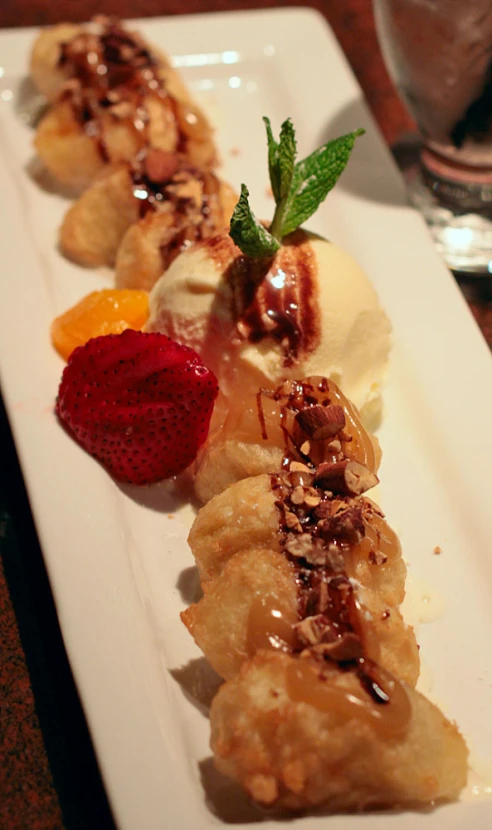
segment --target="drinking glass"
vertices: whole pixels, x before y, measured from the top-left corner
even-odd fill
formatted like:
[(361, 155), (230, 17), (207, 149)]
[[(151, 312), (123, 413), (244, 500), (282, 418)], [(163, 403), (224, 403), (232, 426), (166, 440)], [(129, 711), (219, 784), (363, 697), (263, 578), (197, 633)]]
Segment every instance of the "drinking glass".
[(479, 274), (491, 274), (492, 268), (492, 0), (374, 0), (376, 26), (383, 55), (393, 81), (419, 127), (421, 139), (420, 164), (408, 173), (407, 178), (410, 199), (424, 214), (438, 248), (451, 269)]

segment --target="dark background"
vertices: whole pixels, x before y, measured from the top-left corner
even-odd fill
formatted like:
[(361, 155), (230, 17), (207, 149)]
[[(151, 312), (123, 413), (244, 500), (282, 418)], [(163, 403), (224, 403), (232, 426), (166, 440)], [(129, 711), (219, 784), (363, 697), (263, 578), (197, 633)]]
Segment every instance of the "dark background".
[[(0, 401), (0, 826), (3, 830), (83, 830), (109, 830), (114, 827), (59, 631), (56, 615), (5, 413)], [(376, 39), (370, 0), (318, 0), (307, 4), (319, 10), (331, 25), (353, 69), (384, 135), (390, 146), (413, 128), (412, 121), (395, 94), (383, 65)], [(0, 0), (0, 27), (52, 24), (63, 20), (82, 21), (97, 13), (113, 14), (123, 17), (166, 15), (272, 7), (303, 4), (255, 0), (238, 2), (222, 0), (139, 0), (138, 4), (124, 0)], [(492, 301), (489, 281), (463, 278), (458, 281), (488, 342), (492, 347)]]

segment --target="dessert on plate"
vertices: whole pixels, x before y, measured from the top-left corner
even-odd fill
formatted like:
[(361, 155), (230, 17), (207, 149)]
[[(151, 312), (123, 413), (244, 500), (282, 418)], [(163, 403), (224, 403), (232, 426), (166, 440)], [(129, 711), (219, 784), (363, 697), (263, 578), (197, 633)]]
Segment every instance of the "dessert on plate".
[[(331, 811), (426, 805), (456, 798), (466, 782), (468, 751), (456, 726), (414, 688), (419, 674), (419, 654), (413, 629), (405, 624), (398, 608), (404, 597), (405, 568), (398, 539), (379, 508), (364, 494), (379, 481), (376, 475), (350, 452), (345, 427), (351, 412), (325, 398), (329, 382), (323, 377), (290, 382), (291, 396), (276, 415), (281, 424), (286, 425), (286, 408), (295, 406), (292, 434), (299, 428), (297, 447), (288, 442), (280, 465), (268, 475), (242, 479), (211, 499), (200, 511), (188, 537), (202, 580), (203, 598), (181, 614), (183, 621), (211, 664), (226, 681), (211, 704), (212, 747), (217, 769), (240, 783), (259, 804), (297, 810), (320, 805)], [(359, 422), (359, 435), (369, 441)]]
[(166, 55), (148, 44), (138, 33), (128, 30), (116, 19), (101, 16), (84, 25), (61, 24), (43, 31), (34, 44), (31, 60), (31, 75), (36, 86), (46, 97), (50, 104), (37, 129), (35, 144), (39, 156), (52, 175), (63, 185), (80, 192), (88, 185), (107, 163), (130, 162), (141, 149), (148, 146), (168, 152), (182, 152), (195, 166), (209, 168), (216, 164), (216, 154), (211, 129), (204, 115), (192, 100), (180, 77), (172, 67)]
[(241, 196), (231, 221), (231, 233), (222, 232), (182, 252), (156, 284), (149, 297), (149, 319), (145, 330), (162, 332), (196, 350), (218, 378), (222, 395), (211, 428), (210, 438), (200, 455), (196, 477), (197, 496), (204, 502), (238, 477), (271, 471), (279, 463), (278, 452), (270, 453), (268, 437), (259, 442), (256, 393), (262, 388), (273, 390), (285, 380), (317, 375), (325, 376), (335, 381), (360, 412), (363, 421), (373, 430), (381, 418), (381, 385), (385, 375), (391, 343), (391, 326), (365, 273), (352, 258), (333, 243), (298, 227), (313, 213), (342, 173), (357, 136), (357, 131), (328, 143), (303, 160), (296, 163), (295, 134), (290, 120), (283, 123), (279, 145), (275, 141), (266, 118), (269, 147), (269, 170), (276, 207), (270, 229), (256, 220), (249, 207), (247, 188), (243, 185)]
[(149, 290), (180, 252), (195, 242), (208, 238), (228, 226), (237, 198), (232, 189), (217, 177), (213, 171), (193, 165), (185, 154), (144, 147), (131, 162), (107, 165), (66, 213), (60, 229), (59, 241), (62, 252), (71, 259), (85, 266), (114, 265), (116, 287)]
[[(330, 243), (298, 229), (335, 183), (350, 154), (357, 132), (333, 141), (297, 164), (293, 127), (286, 121), (277, 144), (267, 121), (270, 176), (277, 207), (269, 228), (254, 219), (245, 186), (231, 220), (231, 241), (222, 233), (180, 254), (151, 292), (148, 329), (92, 339), (72, 353), (60, 387), (56, 413), (73, 436), (118, 479), (144, 485), (190, 468), (194, 458), (195, 489), (204, 504), (188, 537), (200, 572), (204, 598), (183, 612), (182, 619), (212, 665), (225, 680), (211, 706), (211, 745), (218, 770), (240, 784), (258, 804), (292, 811), (320, 806), (332, 812), (380, 807), (425, 807), (456, 798), (466, 782), (468, 750), (458, 728), (418, 691), (419, 655), (413, 629), (405, 624), (400, 612), (406, 571), (399, 541), (378, 506), (366, 495), (378, 482), (379, 444), (366, 427), (380, 413), (379, 390), (389, 352), (390, 326), (365, 276)], [(338, 295), (335, 276), (322, 265), (338, 263), (344, 276), (339, 313), (329, 318), (324, 308)], [(168, 337), (173, 325), (181, 329), (180, 344)], [(334, 288), (323, 294), (324, 277)], [(221, 394), (208, 432), (220, 384)]]

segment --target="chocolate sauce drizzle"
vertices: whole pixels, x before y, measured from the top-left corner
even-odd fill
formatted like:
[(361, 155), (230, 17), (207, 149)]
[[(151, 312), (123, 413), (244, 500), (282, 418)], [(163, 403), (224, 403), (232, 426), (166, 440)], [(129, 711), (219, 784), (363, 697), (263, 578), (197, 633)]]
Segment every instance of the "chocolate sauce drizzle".
[(191, 105), (183, 104), (173, 97), (166, 88), (162, 75), (163, 62), (149, 50), (144, 40), (136, 33), (126, 32), (117, 18), (97, 17), (89, 28), (61, 46), (59, 66), (65, 69), (69, 78), (62, 89), (61, 98), (69, 101), (75, 118), (89, 136), (94, 139), (103, 160), (107, 162), (109, 155), (104, 140), (103, 120), (110, 116), (131, 128), (140, 146), (144, 147), (150, 143), (147, 101), (150, 96), (158, 97), (167, 109), (169, 119), (175, 123), (177, 138), (176, 152), (185, 152), (195, 122), (202, 118)]
[(188, 246), (207, 239), (217, 233), (224, 224), (224, 216), (220, 190), (220, 181), (213, 173), (193, 165), (183, 154), (169, 153), (160, 150), (145, 148), (136, 157), (130, 167), (133, 193), (138, 203), (140, 219), (154, 212), (168, 213), (169, 221), (168, 234), (164, 236), (165, 241), (161, 248), (165, 270), (177, 255)]
[(282, 247), (272, 259), (253, 259), (242, 254), (229, 237), (210, 245), (210, 253), (225, 270), (225, 278), (231, 286), (233, 299), (233, 313), (239, 337), (255, 344), (270, 337), (281, 346), (284, 366), (291, 366), (318, 347), (321, 339), (321, 322), (316, 258), (305, 232), (297, 231), (282, 240)]
[[(319, 641), (313, 645), (299, 630), (299, 641), (294, 653), (304, 652), (307, 648), (314, 659), (322, 663), (327, 660), (337, 663), (341, 670), (355, 672), (365, 690), (378, 705), (387, 705), (391, 698), (382, 686), (375, 663), (369, 656), (359, 606), (353, 585), (347, 575), (345, 563), (345, 553), (365, 536), (365, 520), (369, 521), (375, 509), (374, 505), (363, 497), (345, 496), (326, 491), (315, 483), (316, 466), (306, 454), (300, 463), (294, 437), (287, 429), (283, 471), (271, 475), (270, 482), (279, 512), (281, 550), (295, 568), (298, 587), (299, 621), (308, 620), (318, 633)], [(293, 411), (297, 413), (322, 401), (326, 405), (330, 403), (327, 381), (321, 380), (315, 384), (308, 382), (284, 384), (272, 395), (283, 404), (280, 416), (287, 422)], [(264, 428), (263, 414), (261, 420)]]

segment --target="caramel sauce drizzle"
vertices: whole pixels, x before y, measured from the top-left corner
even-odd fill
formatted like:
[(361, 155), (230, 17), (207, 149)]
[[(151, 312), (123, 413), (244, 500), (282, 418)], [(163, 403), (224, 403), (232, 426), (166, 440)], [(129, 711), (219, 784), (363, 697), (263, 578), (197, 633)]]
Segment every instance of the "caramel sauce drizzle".
[[(291, 700), (308, 703), (323, 711), (363, 719), (385, 736), (404, 734), (411, 714), (408, 697), (401, 683), (379, 665), (380, 647), (364, 617), (365, 610), (359, 600), (349, 575), (355, 561), (364, 559), (376, 567), (389, 567), (402, 555), (399, 541), (376, 506), (363, 496), (339, 496), (314, 485), (316, 466), (311, 457), (319, 452), (321, 461), (353, 459), (376, 471), (379, 461), (378, 451), (362, 426), (355, 410), (331, 381), (319, 377), (300, 382), (288, 381), (274, 392), (260, 392), (257, 399), (259, 419), (263, 436), (267, 436), (269, 427), (262, 404), (264, 395), (280, 404), (276, 414), (281, 421), (285, 437), (283, 470), (270, 476), (271, 487), (277, 498), (276, 503), (279, 510), (281, 550), (297, 571), (299, 620), (321, 620), (323, 634), (319, 643), (312, 644), (301, 637), (297, 623), (294, 638), (288, 632), (288, 622), (274, 605), (259, 613), (256, 603), (250, 614), (248, 640), (257, 647), (280, 648), (300, 657), (288, 669), (287, 687)], [(295, 415), (309, 406), (340, 404), (345, 412), (345, 426), (329, 439), (317, 442), (312, 440), (299, 452), (303, 436), (295, 435)], [(354, 688), (353, 680), (345, 685), (340, 678), (340, 672), (355, 676), (360, 684)], [(308, 500), (302, 498), (303, 488)], [(334, 443), (331, 457), (330, 445)]]
[(288, 619), (289, 615), (278, 607), (278, 603), (271, 597), (256, 597), (251, 606), (248, 622), (247, 641), (247, 649), (250, 656), (254, 655), (258, 649), (270, 649), (291, 652), (295, 649), (296, 643), (295, 631), (293, 626), (294, 620)]

